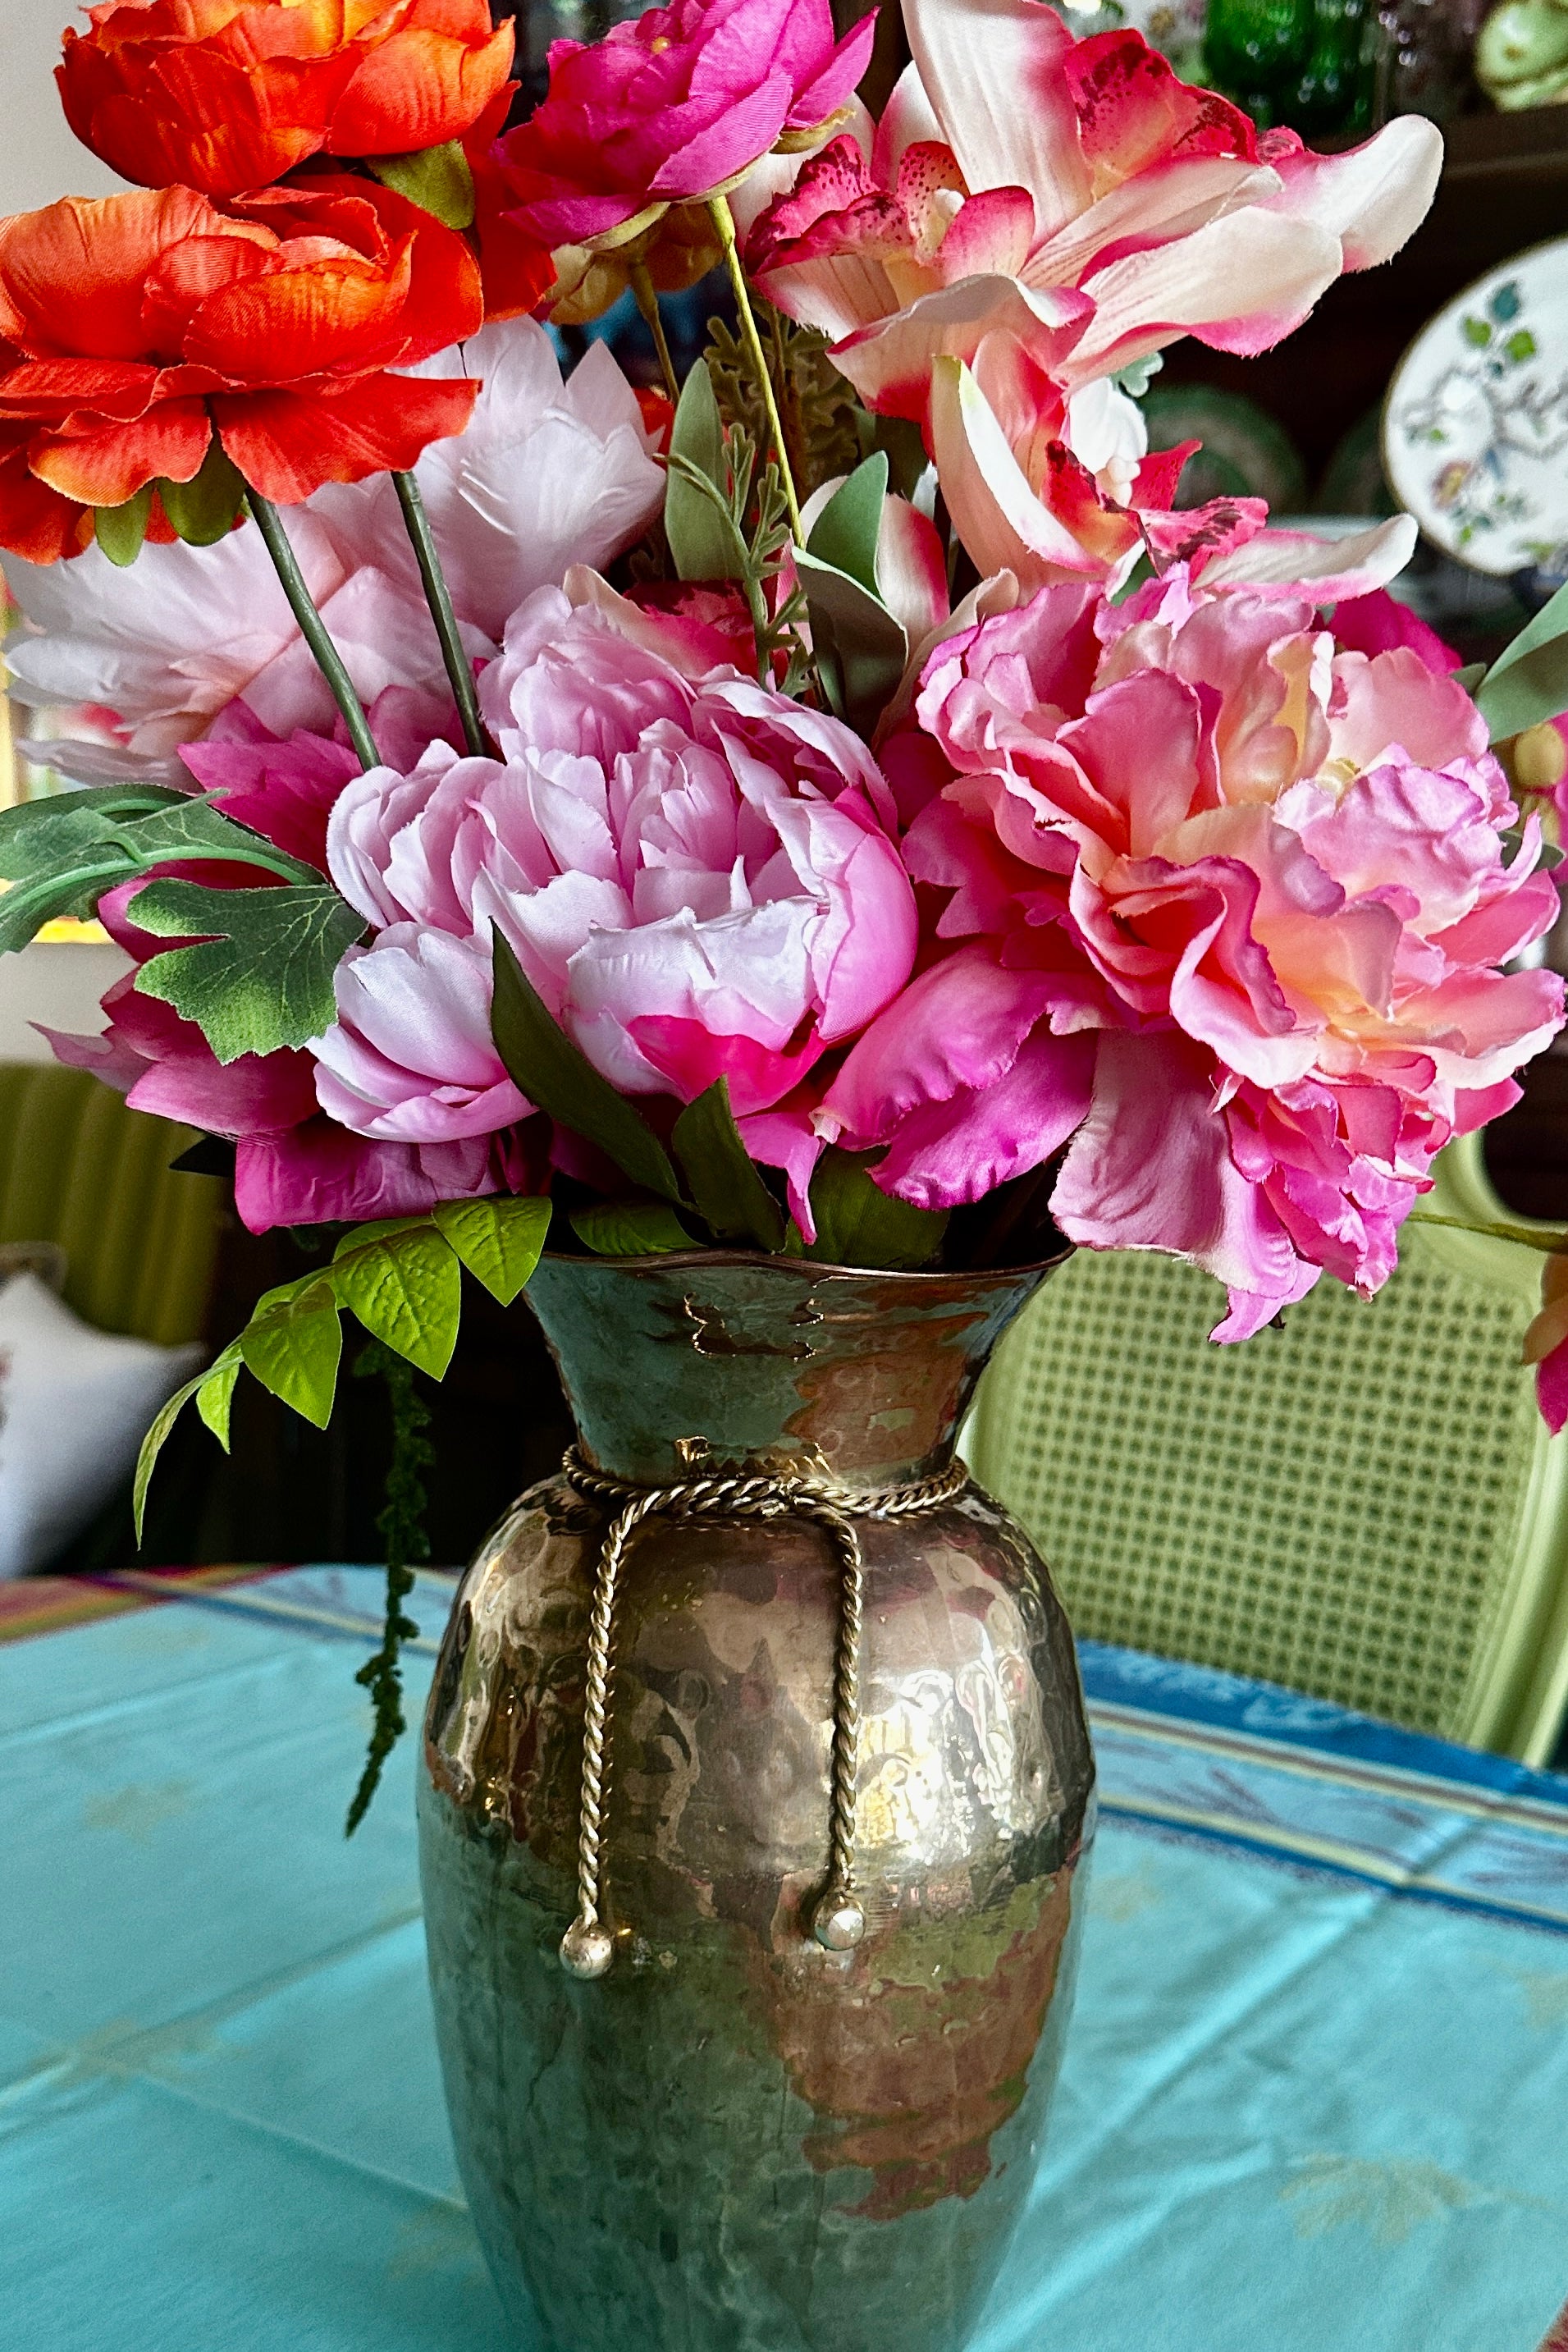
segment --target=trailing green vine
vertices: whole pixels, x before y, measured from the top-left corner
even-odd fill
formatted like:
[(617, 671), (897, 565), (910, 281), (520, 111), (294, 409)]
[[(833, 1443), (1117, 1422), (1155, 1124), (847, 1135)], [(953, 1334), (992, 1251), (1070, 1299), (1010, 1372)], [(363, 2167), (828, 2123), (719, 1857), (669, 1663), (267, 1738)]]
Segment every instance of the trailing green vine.
[(382, 1645), (358, 1672), (355, 1680), (371, 1693), (374, 1714), (366, 1763), (346, 1818), (345, 1835), (351, 1837), (365, 1816), (382, 1778), (385, 1761), (405, 1729), (401, 1661), (402, 1643), (417, 1636), (420, 1629), (402, 1607), (415, 1583), (415, 1564), (429, 1559), (430, 1549), (424, 1520), (427, 1495), (423, 1475), (436, 1456), (426, 1433), (432, 1412), (418, 1391), (413, 1366), (373, 1339), (360, 1350), (352, 1368), (354, 1378), (380, 1377), (385, 1384), (391, 1411), (392, 1450), (382, 1509), (375, 1523), (385, 1545), (386, 1605)]

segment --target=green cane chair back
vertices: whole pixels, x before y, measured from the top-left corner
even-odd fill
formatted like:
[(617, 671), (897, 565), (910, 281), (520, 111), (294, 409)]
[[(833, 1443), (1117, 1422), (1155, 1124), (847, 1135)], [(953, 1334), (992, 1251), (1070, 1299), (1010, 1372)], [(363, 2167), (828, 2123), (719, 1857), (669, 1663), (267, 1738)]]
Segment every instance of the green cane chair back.
[(171, 1171), (170, 1162), (194, 1139), (191, 1129), (128, 1108), (120, 1096), (87, 1073), (55, 1066), (0, 1065), (0, 1241), (49, 1241), (60, 1244), (68, 1257), (64, 1298), (83, 1318), (102, 1329), (172, 1345), (202, 1337), (216, 1262), (224, 1188), (217, 1179)]
[[(1223, 1297), (1211, 1278), (1154, 1255), (1080, 1253), (1049, 1282), (998, 1351), (965, 1435), (974, 1473), (1022, 1518), (1051, 1564), (1081, 1633), (1280, 1683), (1404, 1725), (1541, 1762), (1551, 1757), (1568, 1699), (1568, 1438), (1548, 1438), (1520, 1358), (1521, 1339), (1539, 1300), (1540, 1256), (1525, 1247), (1428, 1223), (1406, 1226), (1399, 1269), (1375, 1300), (1362, 1303), (1327, 1278), (1275, 1328), (1235, 1347), (1208, 1344)], [(1477, 1220), (1504, 1217), (1472, 1137), (1443, 1155), (1423, 1212)]]

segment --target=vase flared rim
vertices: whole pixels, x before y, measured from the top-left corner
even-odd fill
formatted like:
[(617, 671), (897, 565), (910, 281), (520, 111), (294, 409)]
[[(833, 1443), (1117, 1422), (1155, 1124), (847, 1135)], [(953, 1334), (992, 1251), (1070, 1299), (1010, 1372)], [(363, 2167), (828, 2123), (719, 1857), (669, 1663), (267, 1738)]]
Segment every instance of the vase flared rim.
[(873, 1280), (915, 1286), (945, 1282), (998, 1283), (1013, 1282), (1058, 1269), (1075, 1253), (1076, 1244), (1069, 1240), (1052, 1255), (1014, 1265), (936, 1269), (895, 1269), (852, 1265), (758, 1250), (698, 1248), (624, 1257), (548, 1251), (541, 1254), (541, 1265), (612, 1267), (632, 1274), (674, 1274), (728, 1269), (770, 1269), (818, 1282), (826, 1279)]

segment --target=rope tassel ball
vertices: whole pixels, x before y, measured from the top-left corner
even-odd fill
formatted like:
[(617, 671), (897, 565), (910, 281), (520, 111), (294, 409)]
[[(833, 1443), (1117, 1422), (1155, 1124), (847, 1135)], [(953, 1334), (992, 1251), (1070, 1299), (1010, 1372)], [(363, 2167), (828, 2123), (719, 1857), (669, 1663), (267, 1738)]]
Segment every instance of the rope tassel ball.
[(569, 1973), (586, 1981), (604, 1977), (614, 1959), (614, 1940), (601, 1913), (604, 1832), (610, 1779), (610, 1706), (613, 1675), (614, 1611), (622, 1569), (639, 1529), (653, 1516), (727, 1519), (805, 1517), (823, 1528), (841, 1564), (840, 1633), (835, 1677), (828, 1878), (812, 1913), (812, 1934), (826, 1951), (851, 1951), (865, 1935), (865, 1914), (855, 1885), (855, 1811), (861, 1728), (860, 1681), (863, 1620), (863, 1564), (856, 1519), (885, 1520), (936, 1509), (956, 1498), (967, 1481), (961, 1463), (935, 1478), (868, 1493), (803, 1475), (716, 1475), (650, 1488), (612, 1479), (591, 1468), (575, 1446), (564, 1456), (563, 1470), (571, 1486), (587, 1497), (617, 1506), (599, 1556), (589, 1642), (580, 1821), (578, 1915), (560, 1943), (560, 1961)]

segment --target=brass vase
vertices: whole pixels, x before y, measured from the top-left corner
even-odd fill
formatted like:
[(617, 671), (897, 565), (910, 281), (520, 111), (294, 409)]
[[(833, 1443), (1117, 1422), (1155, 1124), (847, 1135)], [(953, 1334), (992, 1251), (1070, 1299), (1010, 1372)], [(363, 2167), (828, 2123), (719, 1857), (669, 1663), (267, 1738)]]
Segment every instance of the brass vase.
[[(753, 1518), (647, 1517), (628, 1547), (613, 1617), (600, 1895), (614, 1963), (592, 1982), (568, 1974), (559, 1948), (579, 1907), (590, 1622), (602, 1548), (618, 1504), (556, 1476), (532, 1487), (481, 1551), (458, 1592), (429, 1704), (420, 1796), (422, 1862), (434, 2007), (458, 2158), (480, 2239), (522, 2344), (548, 2352), (961, 2352), (996, 2276), (1030, 2189), (1071, 2000), (1094, 1776), (1071, 1633), (1045, 1569), (1017, 1523), (973, 1485), (905, 1517), (853, 1518), (864, 1570), (859, 1748), (852, 1811), (862, 1940), (834, 1951), (810, 1932), (829, 1871), (832, 1772), (843, 1709), (844, 1567), (824, 1525), (789, 1510)], [(725, 1469), (768, 1479), (797, 1470), (853, 1499), (942, 1478), (975, 1383), (996, 1340), (1049, 1269), (924, 1276), (855, 1272), (758, 1255), (708, 1253), (631, 1262), (546, 1258), (528, 1291), (560, 1367), (585, 1462), (633, 1492)]]

